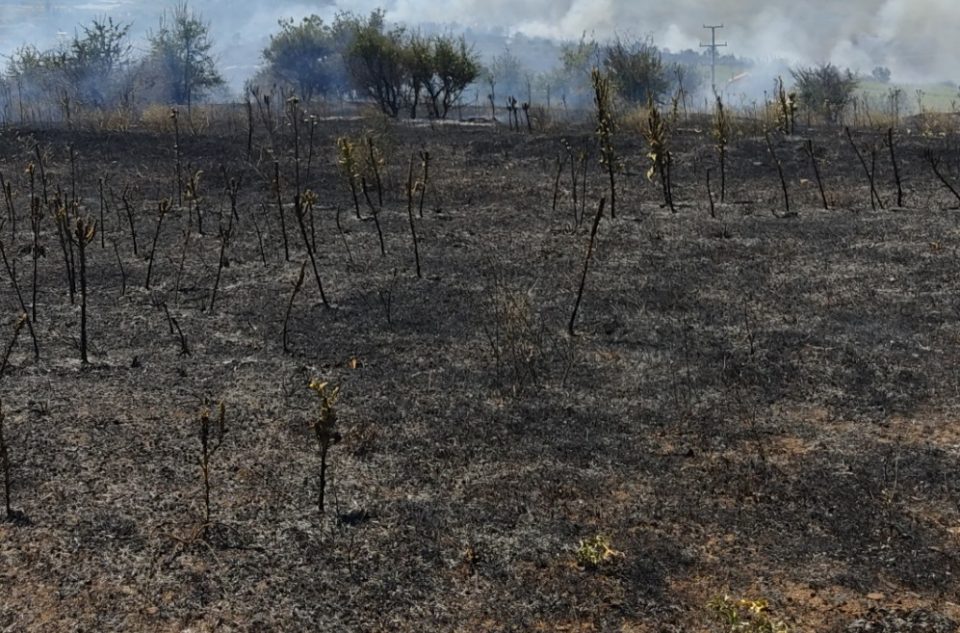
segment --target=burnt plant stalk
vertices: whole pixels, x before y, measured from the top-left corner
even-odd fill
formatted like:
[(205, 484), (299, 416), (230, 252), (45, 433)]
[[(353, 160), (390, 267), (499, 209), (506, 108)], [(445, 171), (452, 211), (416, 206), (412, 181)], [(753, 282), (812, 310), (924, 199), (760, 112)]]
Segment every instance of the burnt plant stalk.
[(13, 334), (4, 351), (3, 356), (0, 360), (0, 379), (2, 379), (3, 374), (8, 364), (9, 358), (22, 330), (24, 325), (28, 322), (28, 317), (24, 312), (15, 324)]
[(33, 322), (29, 315), (16, 274), (16, 270), (11, 264), (8, 258), (2, 242), (0, 240), (0, 255), (15, 292), (22, 314), (26, 316), (26, 324), (33, 343), (34, 355), (34, 359), (39, 359), (40, 355), (39, 350), (38, 340), (33, 327)]
[(42, 214), (39, 198), (31, 194), (31, 219), (32, 237), (31, 260), (32, 258), (31, 319), (33, 322), (37, 322), (38, 269), (38, 262), (41, 255), (40, 236), (40, 226), (42, 218)]
[(81, 310), (81, 332), (80, 343), (81, 363), (85, 365), (89, 363), (87, 351), (87, 287), (86, 262), (86, 248), (94, 239), (96, 232), (95, 223), (77, 216), (75, 223), (73, 238), (77, 246), (79, 256), (80, 268), (79, 274), (80, 280)]
[(231, 215), (225, 230), (221, 225), (219, 229), (220, 243), (219, 255), (217, 271), (213, 288), (211, 292), (210, 302), (208, 307), (209, 311), (213, 311), (216, 298), (223, 269), (227, 263), (227, 258), (226, 253), (233, 231), (233, 216)]
[(312, 244), (308, 237), (306, 222), (306, 215), (311, 212), (317, 200), (316, 194), (311, 191), (306, 191), (303, 196), (295, 201), (295, 213), (303, 242), (308, 254), (312, 267), (322, 302), (325, 307), (331, 307), (325, 293), (318, 269), (315, 252)]
[(16, 517), (11, 505), (11, 466), (9, 456), (9, 451), (5, 434), (5, 416), (2, 407), (2, 401), (0, 401), (0, 467), (3, 471), (4, 499), (6, 520), (11, 521)]
[(765, 137), (767, 146), (773, 162), (777, 170), (781, 185), (783, 196), (785, 213), (790, 213), (789, 193), (786, 180), (783, 169), (782, 164), (777, 155), (771, 138), (769, 132), (765, 130)]
[(128, 197), (129, 191), (129, 187), (125, 186), (121, 192), (121, 200), (128, 222), (131, 238), (133, 253), (135, 257), (139, 255), (138, 250), (137, 235), (133, 209)]
[(283, 241), (285, 261), (290, 262), (289, 245), (283, 207), (280, 171), (279, 161), (274, 161), (274, 178), (273, 185), (275, 194)]
[(335, 211), (335, 224), (342, 242), (349, 261), (352, 266), (355, 262), (350, 247), (341, 223), (341, 217), (342, 207), (338, 204)]
[(583, 269), (575, 303), (568, 326), (568, 332), (570, 336), (574, 336), (576, 319), (581, 302), (585, 286), (588, 269), (592, 257), (596, 237), (601, 218), (603, 214), (606, 198), (601, 198), (591, 229), (587, 251), (585, 255)]
[(253, 139), (254, 131), (254, 121), (252, 104), (248, 96), (245, 102), (247, 118), (247, 148), (246, 153), (248, 161), (252, 154)]
[(255, 215), (252, 214), (251, 217), (257, 238), (259, 251), (262, 263), (265, 268), (267, 265), (265, 251), (263, 243), (263, 237), (261, 229)]
[(144, 287), (145, 289), (149, 290), (151, 281), (153, 264), (156, 257), (156, 251), (161, 230), (164, 218), (170, 206), (170, 200), (163, 200), (158, 203), (158, 218), (155, 232), (148, 260), (148, 265)]
[(887, 130), (887, 141), (896, 187), (897, 185), (897, 208), (903, 208), (903, 190), (899, 166), (896, 157), (894, 131), (892, 127)]
[(16, 240), (17, 228), (17, 217), (12, 198), (12, 188), (10, 183), (6, 182), (1, 172), (0, 175), (0, 189), (2, 189), (5, 205), (11, 225), (11, 239), (12, 241)]
[(368, 135), (366, 139), (368, 152), (368, 159), (374, 178), (374, 182), (377, 189), (378, 204), (379, 208), (383, 209), (383, 187), (380, 172), (380, 166), (381, 160), (378, 156), (374, 141), (372, 136)]
[(37, 160), (37, 165), (39, 169), (42, 194), (42, 198), (44, 205), (49, 204), (48, 195), (48, 190), (46, 174), (42, 154), (40, 150), (39, 144), (35, 144), (34, 149)]
[(420, 182), (419, 211), (419, 218), (422, 219), (423, 215), (425, 196), (429, 178), (429, 166), (431, 159), (430, 153), (426, 150), (421, 150), (420, 155), (422, 170), (422, 176)]
[(98, 179), (99, 205), (99, 230), (101, 241), (101, 249), (105, 249), (105, 225), (104, 218), (106, 207), (106, 202), (104, 194), (104, 180), (102, 177)]
[(872, 210), (876, 211), (878, 207), (883, 208), (882, 201), (877, 192), (875, 184), (874, 173), (868, 165), (862, 153), (854, 140), (849, 126), (846, 126), (845, 131), (847, 139), (854, 150), (868, 180), (870, 189), (870, 201)]
[(361, 186), (364, 197), (370, 209), (378, 236), (381, 253), (382, 257), (386, 255), (384, 239), (379, 219), (379, 209), (375, 207), (370, 197), (365, 177), (361, 175)]
[(714, 198), (711, 186), (711, 169), (707, 167), (706, 174), (706, 186), (708, 197), (710, 216), (712, 218), (716, 218), (716, 212)]
[(177, 108), (171, 108), (169, 115), (172, 121), (174, 130), (175, 179), (175, 183), (177, 195), (178, 206), (182, 208), (183, 202), (183, 182), (179, 123), (179, 112)]
[(934, 173), (940, 182), (952, 193), (960, 204), (960, 193), (947, 179), (941, 172), (940, 167), (941, 159), (928, 149), (924, 154)]
[(75, 264), (73, 254), (73, 245), (71, 239), (71, 234), (69, 210), (68, 205), (61, 203), (59, 193), (55, 200), (55, 224), (57, 228), (58, 240), (64, 260), (64, 267), (69, 293), (71, 306), (75, 303), (76, 285), (76, 277)]
[(293, 289), (288, 302), (284, 318), (282, 333), (282, 345), (284, 353), (289, 353), (289, 322), (295, 300), (302, 286), (304, 279), (307, 262), (304, 261), (300, 268), (298, 276), (294, 284)]
[(808, 139), (805, 145), (806, 151), (810, 159), (819, 191), (824, 211), (829, 209), (829, 208), (821, 174), (816, 157), (812, 140)]
[(210, 473), (210, 461), (222, 446), (225, 433), (225, 405), (221, 402), (218, 407), (218, 416), (215, 422), (211, 420), (209, 412), (204, 409), (200, 414), (200, 431), (201, 453), (199, 458), (204, 496), (204, 520), (201, 532), (205, 534), (211, 524), (211, 496)]
[(111, 240), (119, 270), (121, 277), (121, 296), (125, 296), (126, 285), (127, 279), (126, 274), (119, 251), (119, 249), (116, 241)]
[(725, 203), (726, 181), (726, 169), (727, 147), (729, 142), (730, 132), (730, 126), (729, 119), (723, 104), (722, 99), (718, 94), (716, 101), (716, 115), (714, 125), (714, 137), (716, 141), (719, 158), (720, 176), (720, 202)]
[(406, 187), (408, 218), (412, 239), (415, 262), (416, 274), (418, 278), (422, 278), (418, 241), (415, 227), (413, 209), (413, 198), (416, 189), (423, 185), (419, 182), (414, 183), (413, 169), (414, 171), (414, 157), (411, 155), (409, 166), (407, 183)]
[(552, 201), (552, 210), (556, 212), (559, 194), (560, 182), (563, 170), (565, 166), (566, 158), (563, 152), (558, 152), (557, 159), (556, 157), (557, 170), (554, 182), (554, 185)]

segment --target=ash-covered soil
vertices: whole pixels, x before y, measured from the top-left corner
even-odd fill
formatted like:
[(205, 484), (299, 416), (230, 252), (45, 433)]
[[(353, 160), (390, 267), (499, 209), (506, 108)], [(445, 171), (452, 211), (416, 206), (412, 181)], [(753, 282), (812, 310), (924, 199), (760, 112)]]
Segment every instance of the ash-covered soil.
[[(895, 145), (905, 193), (899, 206), (884, 131), (854, 130), (884, 207), (873, 208), (867, 176), (841, 130), (820, 129), (772, 139), (791, 195), (789, 214), (765, 139), (745, 123), (728, 151), (725, 202), (708, 122), (682, 120), (672, 139), (676, 214), (665, 207), (638, 132), (621, 130), (616, 218), (602, 217), (573, 337), (567, 333), (597, 202), (608, 190), (589, 127), (525, 134), (487, 126), (389, 126), (370, 120), (324, 121), (300, 140), (301, 186), (319, 197), (303, 231), (316, 243), (316, 271), (331, 306), (324, 306), (294, 210), (293, 131), (257, 132), (249, 157), (243, 125), (181, 135), (181, 181), (201, 170), (195, 195), (178, 192), (173, 133), (4, 129), (0, 135), (0, 171), (12, 191), (0, 237), (28, 308), (32, 308), (31, 162), (39, 239), (35, 322), (39, 360), (23, 327), (0, 381), (14, 518), (0, 525), (0, 629), (12, 631), (722, 631), (705, 605), (717, 596), (768, 600), (771, 616), (798, 631), (953, 631), (960, 622), (960, 426), (960, 227), (955, 197), (937, 180), (923, 152), (937, 151), (943, 175), (958, 184), (957, 134), (898, 133)], [(87, 249), (89, 364), (80, 363), (80, 295), (71, 301), (55, 216), (58, 196), (75, 213), (97, 220), (99, 231)], [(380, 207), (371, 174), (359, 221), (337, 162), (336, 137), (363, 137), (367, 127), (383, 150), (382, 253), (370, 206)], [(343, 386), (336, 408), (341, 441), (330, 448), (324, 513), (318, 510), (320, 455), (312, 426), (320, 400), (307, 386), (314, 377)], [(199, 413), (225, 403), (227, 433), (209, 463), (211, 522), (205, 525)], [(414, 180), (422, 178), (420, 151), (431, 156), (421, 219), (418, 192), (412, 209), (423, 273), (416, 276), (405, 187), (412, 155)], [(575, 213), (569, 162), (553, 188), (563, 143), (588, 150), (586, 194), (578, 187)], [(0, 348), (6, 348), (22, 310), (7, 271), (0, 286)], [(591, 567), (577, 548), (598, 535), (614, 550), (607, 561)], [(824, 211), (806, 145), (812, 139), (830, 208)], [(290, 310), (286, 353), (282, 331), (294, 283), (306, 261), (304, 280)], [(274, 160), (279, 160), (287, 261), (274, 184)], [(158, 204), (173, 201), (155, 241)], [(705, 179), (709, 167), (716, 217), (711, 217)], [(235, 216), (227, 189), (239, 182)]]

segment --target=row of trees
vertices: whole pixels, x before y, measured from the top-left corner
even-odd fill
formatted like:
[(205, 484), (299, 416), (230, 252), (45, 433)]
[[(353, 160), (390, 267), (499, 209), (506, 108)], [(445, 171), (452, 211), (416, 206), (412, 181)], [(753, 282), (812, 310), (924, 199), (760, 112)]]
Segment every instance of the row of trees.
[(378, 9), (365, 18), (351, 13), (339, 13), (331, 24), (327, 24), (318, 16), (312, 15), (299, 22), (281, 19), (279, 32), (273, 36), (263, 54), (266, 67), (252, 83), (284, 82), (294, 87), (302, 99), (307, 100), (319, 95), (327, 97), (355, 94), (371, 99), (388, 115), (396, 117), (406, 111), (414, 119), (423, 105), (429, 117), (445, 118), (465, 89), (477, 79), (481, 69), (478, 57), (464, 39), (446, 35), (427, 37), (398, 25), (388, 26), (383, 11)]
[[(249, 86), (285, 85), (302, 99), (350, 97), (373, 100), (387, 116), (446, 118), (468, 87), (484, 88), (489, 100), (500, 103), (509, 96), (532, 101), (531, 75), (508, 49), (484, 67), (463, 36), (443, 35), (426, 36), (400, 25), (387, 24), (383, 10), (378, 9), (363, 17), (344, 11), (328, 23), (315, 14), (298, 21), (284, 19), (262, 53), (264, 66)], [(105, 17), (80, 28), (71, 39), (48, 51), (25, 45), (10, 57), (6, 77), (8, 95), (15, 89), (18, 102), (59, 103), (69, 119), (71, 108), (131, 106), (137, 101), (184, 104), (188, 107), (224, 83), (214, 60), (208, 23), (184, 2), (163, 15), (157, 29), (148, 34), (146, 54), (134, 59), (129, 38), (130, 26)], [(683, 100), (702, 89), (703, 82), (697, 68), (678, 62), (667, 62), (650, 39), (628, 40), (618, 37), (604, 44), (586, 38), (562, 46), (557, 70), (539, 79), (560, 100), (590, 101), (590, 74), (593, 67), (602, 69), (620, 99), (629, 104)], [(829, 64), (793, 69), (795, 102), (829, 121), (838, 121), (850, 102), (858, 82), (854, 75)]]
[(71, 39), (52, 50), (42, 50), (30, 45), (20, 47), (10, 58), (5, 79), (9, 93), (15, 92), (21, 111), (25, 103), (58, 103), (68, 118), (72, 108), (80, 106), (100, 108), (132, 105), (137, 96), (147, 101), (184, 104), (189, 107), (196, 100), (224, 83), (211, 52), (213, 44), (209, 36), (209, 25), (184, 2), (163, 14), (157, 29), (148, 35), (148, 50), (142, 58), (134, 58), (129, 38), (130, 24), (117, 22), (110, 18), (94, 19), (89, 25), (81, 26)]
[(252, 85), (284, 83), (297, 91), (301, 99), (353, 95), (372, 99), (387, 115), (416, 117), (422, 105), (429, 117), (444, 118), (469, 86), (484, 87), (490, 100), (511, 96), (530, 101), (535, 80), (563, 102), (569, 97), (581, 103), (591, 100), (590, 72), (596, 65), (606, 70), (622, 99), (632, 103), (645, 103), (649, 97), (658, 101), (679, 91), (692, 95), (702, 83), (696, 70), (678, 63), (665, 63), (658, 48), (648, 39), (629, 41), (619, 37), (605, 45), (585, 38), (561, 47), (561, 63), (554, 73), (534, 79), (519, 59), (506, 50), (485, 67), (463, 37), (444, 35), (425, 36), (401, 26), (387, 24), (382, 10), (377, 10), (363, 18), (350, 13), (339, 13), (329, 25), (315, 14), (297, 22), (281, 19), (279, 32), (273, 36), (263, 54), (265, 66)]

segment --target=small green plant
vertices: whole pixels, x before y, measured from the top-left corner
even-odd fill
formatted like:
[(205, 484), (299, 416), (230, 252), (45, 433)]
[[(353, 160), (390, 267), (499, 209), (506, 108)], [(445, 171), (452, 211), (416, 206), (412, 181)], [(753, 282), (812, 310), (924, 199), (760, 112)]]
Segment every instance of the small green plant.
[(589, 539), (580, 541), (575, 552), (577, 564), (585, 568), (594, 569), (609, 563), (615, 559), (623, 556), (623, 553), (614, 549), (609, 539), (603, 535), (599, 534)]
[(336, 140), (338, 153), (338, 164), (342, 176), (346, 181), (350, 189), (357, 219), (362, 219), (359, 202), (358, 189), (360, 170), (356, 154), (356, 147), (354, 142), (348, 137), (341, 137)]
[(651, 166), (647, 173), (648, 180), (653, 180), (655, 175), (659, 175), (661, 182), (665, 203), (675, 214), (676, 210), (672, 195), (672, 182), (671, 178), (672, 156), (668, 148), (669, 126), (661, 115), (652, 98), (648, 103), (648, 114), (647, 125), (643, 132), (650, 149), (647, 155), (651, 162)]
[(621, 165), (613, 144), (615, 125), (612, 112), (612, 85), (610, 79), (599, 70), (595, 68), (590, 75), (594, 92), (597, 123), (597, 134), (600, 151), (600, 162), (606, 169), (608, 174), (610, 187), (610, 215), (612, 219), (616, 217), (616, 199), (615, 176), (620, 169)]
[(775, 83), (776, 93), (776, 109), (777, 127), (780, 132), (785, 135), (792, 135), (794, 132), (797, 107), (796, 102), (797, 100), (796, 93), (792, 92), (788, 94), (785, 89), (782, 77), (778, 77)]
[(315, 378), (309, 384), (309, 388), (315, 392), (320, 399), (320, 406), (317, 418), (312, 423), (313, 430), (317, 441), (321, 459), (321, 465), (318, 498), (318, 507), (321, 514), (324, 512), (324, 508), (327, 466), (328, 455), (330, 447), (341, 439), (340, 433), (336, 430), (337, 416), (335, 406), (340, 394), (340, 386), (331, 386), (329, 382), (323, 382)]
[(710, 601), (707, 605), (708, 610), (713, 614), (725, 633), (787, 633), (789, 629), (785, 623), (775, 619), (771, 616), (768, 602), (763, 599), (735, 599), (728, 596), (718, 596)]

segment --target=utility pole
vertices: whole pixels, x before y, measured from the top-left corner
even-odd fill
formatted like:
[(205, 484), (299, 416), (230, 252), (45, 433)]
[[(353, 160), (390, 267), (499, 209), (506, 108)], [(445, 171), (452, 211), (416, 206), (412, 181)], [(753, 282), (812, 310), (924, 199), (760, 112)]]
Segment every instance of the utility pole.
[(725, 27), (722, 25), (704, 25), (703, 28), (711, 30), (711, 44), (700, 44), (701, 48), (711, 48), (711, 84), (714, 96), (717, 97), (716, 80), (716, 70), (717, 48), (722, 47), (726, 47), (727, 43), (718, 44), (716, 40), (716, 33), (717, 29), (721, 29)]

